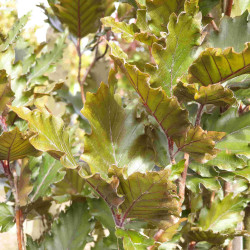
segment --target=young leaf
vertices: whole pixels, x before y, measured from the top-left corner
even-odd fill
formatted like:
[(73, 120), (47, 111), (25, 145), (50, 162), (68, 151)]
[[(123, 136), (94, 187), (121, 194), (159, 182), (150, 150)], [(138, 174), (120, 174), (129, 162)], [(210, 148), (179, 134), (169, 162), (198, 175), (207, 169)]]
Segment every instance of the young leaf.
[(60, 171), (63, 167), (60, 162), (56, 160), (47, 154), (43, 156), (41, 165), (40, 166), (39, 173), (37, 178), (33, 184), (33, 190), (31, 194), (29, 195), (30, 197), (30, 202), (34, 202), (35, 201), (40, 197), (44, 197), (50, 186), (50, 185), (58, 182), (62, 180), (66, 172)]
[(8, 37), (6, 39), (0, 46), (0, 52), (1, 52), (5, 50), (11, 45), (14, 43), (15, 43), (23, 28), (26, 24), (29, 18), (29, 14), (22, 16), (21, 18), (16, 21), (11, 29), (8, 33)]
[(174, 0), (170, 1), (158, 0), (146, 0), (146, 3), (147, 11), (150, 17), (149, 24), (148, 24), (152, 30), (156, 35), (159, 35), (161, 31), (166, 31), (166, 25), (169, 21), (171, 14), (174, 13), (177, 15), (183, 10), (184, 6), (184, 0)]
[(209, 48), (204, 51), (200, 54), (199, 58), (195, 60), (189, 69), (189, 83), (198, 83), (203, 86), (206, 86), (210, 84), (221, 83), (240, 75), (245, 74), (250, 72), (250, 43), (246, 43), (245, 49), (240, 53), (236, 53), (232, 48), (228, 48), (223, 51), (221, 49), (213, 48)]
[(43, 112), (36, 110), (31, 111), (27, 108), (21, 107), (10, 107), (18, 116), (24, 120), (28, 121), (30, 130), (36, 133), (29, 140), (32, 145), (38, 150), (48, 152), (49, 154), (57, 159), (60, 159), (62, 164), (67, 168), (76, 168), (77, 164), (71, 151), (69, 136), (67, 132), (64, 127), (64, 124), (61, 118), (56, 117), (51, 115), (47, 112)]
[(199, 90), (195, 87), (195, 84), (188, 84), (180, 82), (178, 82), (173, 91), (173, 94), (177, 97), (180, 102), (183, 101), (187, 102), (191, 101), (195, 101), (203, 105), (210, 104), (212, 104), (216, 106), (223, 106), (232, 105), (236, 100), (232, 91), (228, 88), (224, 87), (219, 83), (213, 85), (203, 86), (200, 87)]
[(148, 172), (145, 174), (136, 172), (131, 175), (127, 178), (124, 177), (123, 170), (115, 167), (110, 170), (110, 174), (116, 175), (120, 182), (118, 189), (118, 193), (124, 196), (125, 200), (120, 206), (122, 213), (122, 217), (121, 224), (123, 225), (126, 219), (130, 218), (134, 218), (138, 220), (143, 220), (155, 224), (161, 228), (165, 228), (170, 226), (174, 223), (173, 219), (176, 215), (178, 218), (180, 211), (178, 197), (176, 193), (176, 187), (169, 179), (170, 172), (168, 170), (164, 170), (157, 172)]
[[(80, 158), (89, 164), (92, 173), (100, 173), (103, 178), (107, 179), (107, 173), (110, 166), (114, 164), (118, 167), (123, 167), (127, 165), (130, 173), (137, 171), (144, 171), (148, 169), (152, 169), (154, 166), (152, 159), (144, 158), (145, 148), (145, 138), (141, 136), (144, 135), (144, 126), (140, 119), (136, 119), (135, 109), (125, 109), (121, 107), (119, 98), (114, 96), (109, 87), (102, 82), (101, 85), (96, 94), (88, 93), (86, 102), (82, 113), (90, 122), (92, 129), (92, 133), (89, 135), (86, 134), (84, 138), (84, 153)], [(149, 154), (151, 151), (145, 151)]]
[(30, 155), (37, 156), (39, 153), (32, 145), (29, 140), (34, 134), (32, 133), (22, 133), (17, 127), (11, 131), (7, 132), (3, 132), (0, 136), (0, 160), (5, 160), (12, 161), (16, 160), (21, 159)]
[(92, 227), (90, 220), (89, 222), (91, 216), (88, 211), (87, 202), (74, 202), (65, 212), (61, 212), (59, 216), (59, 220), (54, 222), (51, 229), (51, 234), (47, 234), (41, 244), (34, 244), (30, 238), (27, 245), (27, 250), (38, 249), (54, 250), (57, 249), (80, 250), (84, 249), (84, 247), (88, 241), (88, 235)]
[(6, 104), (10, 104), (9, 103), (14, 95), (14, 94), (11, 89), (10, 83), (10, 79), (8, 78), (5, 70), (0, 70), (0, 115), (4, 110), (6, 106)]
[(164, 91), (160, 88), (154, 89), (150, 87), (149, 82), (149, 75), (140, 71), (136, 67), (126, 63), (122, 60), (113, 56), (112, 57), (115, 62), (120, 68), (122, 72), (126, 75), (131, 84), (139, 95), (143, 103), (148, 109), (150, 113), (156, 120), (160, 125), (163, 130), (167, 136), (175, 139), (181, 137), (186, 130), (189, 125), (187, 111), (181, 108), (176, 98), (175, 97), (169, 98)]
[(14, 211), (13, 207), (8, 205), (5, 203), (0, 203), (0, 231), (1, 233), (6, 232), (15, 225), (14, 220)]
[(147, 237), (135, 231), (129, 230), (117, 229), (116, 232), (116, 236), (119, 237), (123, 238), (123, 244), (124, 250), (143, 250), (147, 249), (147, 247), (151, 246), (154, 244), (154, 240)]
[(204, 131), (201, 127), (197, 126), (196, 127), (190, 126), (190, 127), (185, 137), (183, 137), (176, 141), (176, 144), (178, 148), (178, 151), (181, 151), (189, 153), (191, 157), (192, 157), (197, 161), (203, 163), (215, 157), (219, 150), (215, 148), (215, 141), (221, 140), (221, 138), (225, 136), (225, 132), (208, 131)]
[(209, 43), (211, 47), (219, 48), (224, 49), (228, 47), (233, 47), (236, 52), (240, 52), (244, 49), (244, 45), (245, 43), (250, 41), (250, 27), (248, 19), (249, 19), (249, 14), (247, 10), (240, 16), (237, 16), (233, 18), (226, 15), (224, 15), (220, 23), (219, 31), (220, 32), (216, 31), (211, 32), (208, 38)]
[(37, 59), (35, 65), (31, 67), (27, 77), (28, 81), (29, 82), (30, 82), (36, 78), (40, 77), (41, 76), (46, 73), (52, 72), (55, 68), (55, 63), (61, 59), (63, 54), (63, 50), (65, 46), (65, 41), (67, 34), (66, 32), (59, 37), (55, 44), (53, 49), (49, 52), (44, 54), (42, 54), (42, 56)]
[(236, 225), (240, 222), (241, 222), (243, 218), (241, 214), (241, 211), (247, 206), (248, 200), (245, 198), (238, 195), (234, 197), (232, 193), (228, 195), (221, 201), (215, 202), (213, 202), (211, 207), (209, 210), (205, 208), (202, 209), (198, 223), (198, 226), (202, 228), (204, 230), (211, 230), (216, 233), (217, 232), (221, 232), (225, 231), (229, 229), (235, 229)]
[(194, 47), (200, 44), (200, 25), (201, 19), (199, 15), (197, 15), (198, 9), (198, 1), (185, 2), (185, 12), (183, 12), (177, 17), (174, 13), (170, 15), (170, 20), (168, 26), (168, 34), (166, 38), (166, 46), (165, 48), (157, 43), (153, 44), (152, 50), (152, 54), (157, 64), (157, 68), (154, 72), (150, 73), (153, 74), (154, 84), (157, 86), (162, 86), (168, 96), (172, 94), (172, 89), (176, 82), (177, 78), (181, 77), (187, 70), (189, 66), (193, 59), (193, 53)]
[(50, 1), (50, 5), (52, 8), (55, 14), (64, 25), (65, 23), (68, 27), (70, 32), (76, 37), (81, 38), (91, 33), (96, 32), (99, 26), (99, 18), (103, 15), (104, 9), (104, 4), (105, 4), (103, 0), (79, 0), (73, 1), (63, 0), (59, 0), (58, 4), (53, 3), (55, 2)]
[(122, 38), (126, 40), (127, 42), (131, 42), (134, 40), (134, 36), (136, 32), (139, 32), (139, 30), (136, 25), (132, 23), (133, 24), (128, 24), (124, 22), (116, 22), (114, 18), (112, 17), (104, 17), (106, 18), (102, 18), (101, 20), (104, 26), (108, 27), (112, 27), (111, 28), (114, 33), (120, 33), (122, 34)]

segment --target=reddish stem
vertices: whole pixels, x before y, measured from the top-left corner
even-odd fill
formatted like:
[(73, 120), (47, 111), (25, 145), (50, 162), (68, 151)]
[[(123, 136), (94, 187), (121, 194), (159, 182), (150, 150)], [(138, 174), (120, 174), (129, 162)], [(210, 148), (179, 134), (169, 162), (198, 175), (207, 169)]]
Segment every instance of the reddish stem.
[(233, 0), (228, 0), (227, 3), (227, 5), (225, 15), (230, 16), (231, 16), (232, 7), (233, 3)]
[(184, 171), (182, 172), (181, 177), (179, 183), (179, 191), (180, 203), (182, 204), (184, 202), (185, 198), (185, 190), (186, 182), (187, 172), (189, 164), (189, 154), (187, 153), (184, 154), (184, 159), (186, 160), (185, 163)]

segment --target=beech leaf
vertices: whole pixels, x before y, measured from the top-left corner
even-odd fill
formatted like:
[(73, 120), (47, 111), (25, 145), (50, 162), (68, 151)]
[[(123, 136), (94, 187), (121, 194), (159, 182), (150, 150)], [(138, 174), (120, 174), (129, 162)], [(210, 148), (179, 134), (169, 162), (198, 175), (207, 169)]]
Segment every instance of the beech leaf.
[(6, 104), (10, 104), (11, 99), (13, 98), (14, 94), (11, 89), (10, 83), (10, 79), (8, 78), (5, 70), (0, 70), (0, 115), (3, 112), (6, 106)]
[(172, 13), (178, 14), (183, 10), (184, 6), (184, 0), (179, 1), (177, 0), (168, 1), (162, 0), (146, 0), (146, 3), (147, 11), (150, 17), (150, 19), (148, 23), (149, 26), (155, 34), (159, 35), (161, 31), (166, 31), (166, 25), (169, 21), (169, 19)]
[(136, 172), (126, 178), (124, 176), (124, 170), (113, 167), (110, 171), (110, 175), (116, 175), (120, 182), (120, 184), (118, 187), (118, 192), (120, 195), (124, 195), (124, 201), (119, 207), (122, 213), (122, 224), (127, 218), (132, 218), (149, 222), (155, 224), (161, 228), (165, 228), (171, 226), (176, 218), (179, 217), (180, 209), (179, 199), (176, 193), (176, 186), (169, 180), (170, 172), (169, 170), (164, 170), (157, 172), (148, 172), (144, 174)]
[(67, 34), (66, 32), (59, 37), (55, 44), (53, 49), (50, 52), (42, 54), (36, 61), (35, 65), (31, 67), (27, 77), (28, 81), (29, 82), (34, 79), (39, 77), (46, 73), (52, 72), (55, 68), (55, 63), (62, 58), (63, 52), (63, 50), (65, 46), (65, 41)]
[(158, 43), (154, 43), (152, 49), (152, 54), (156, 62), (157, 66), (156, 70), (151, 72), (153, 82), (155, 86), (162, 86), (168, 96), (172, 94), (172, 89), (176, 82), (177, 78), (181, 77), (187, 70), (190, 64), (194, 58), (194, 47), (200, 44), (200, 24), (201, 20), (200, 15), (196, 15), (198, 11), (198, 1), (187, 1), (185, 5), (185, 12), (183, 12), (177, 17), (174, 13), (170, 15), (170, 20), (168, 24), (168, 34), (165, 42), (167, 47), (164, 47)]
[(195, 101), (203, 105), (210, 104), (212, 104), (216, 106), (223, 106), (232, 105), (236, 100), (233, 93), (230, 89), (224, 87), (219, 83), (213, 85), (203, 86), (202, 86), (198, 89), (196, 88), (194, 84), (188, 84), (180, 82), (178, 82), (174, 89), (173, 94), (177, 97), (180, 102), (183, 101), (187, 102), (191, 101)]
[(192, 157), (197, 161), (201, 163), (203, 163), (215, 157), (219, 150), (215, 148), (215, 141), (221, 140), (225, 135), (225, 133), (223, 132), (209, 131), (205, 131), (199, 126), (195, 126), (197, 127), (190, 126), (188, 132), (187, 130), (186, 136), (181, 138), (178, 140), (176, 140), (176, 144), (178, 148), (178, 151), (181, 151), (189, 153), (191, 157)]
[(176, 97), (169, 98), (164, 91), (160, 88), (155, 89), (150, 87), (149, 82), (149, 75), (140, 71), (135, 67), (118, 58), (111, 56), (124, 74), (125, 74), (128, 79), (133, 87), (139, 95), (143, 104), (147, 107), (151, 114), (156, 120), (160, 125), (166, 135), (175, 139), (181, 137), (186, 130), (189, 125), (187, 111), (181, 108), (178, 102)]
[(84, 247), (88, 242), (88, 235), (90, 231), (92, 226), (90, 220), (91, 216), (88, 210), (87, 202), (73, 202), (71, 206), (67, 208), (66, 212), (61, 212), (59, 216), (59, 220), (53, 222), (50, 234), (48, 233), (45, 235), (43, 240), (40, 244), (34, 241), (30, 238), (28, 238), (27, 247), (28, 250), (43, 249), (51, 250), (60, 249), (76, 250), (80, 250), (84, 249)]
[[(107, 179), (107, 173), (110, 166), (115, 165), (118, 167), (123, 167), (127, 165), (130, 173), (137, 171), (145, 172), (148, 169), (152, 169), (154, 166), (154, 160), (144, 156), (145, 152), (145, 147), (144, 126), (140, 119), (136, 119), (136, 110), (128, 108), (126, 109), (122, 108), (120, 98), (111, 93), (113, 89), (102, 83), (96, 94), (88, 93), (87, 94), (86, 102), (82, 114), (87, 118), (91, 125), (92, 131), (90, 135), (86, 134), (84, 138), (84, 152), (81, 158), (89, 164), (92, 174), (99, 172), (103, 178)], [(152, 154), (151, 150), (146, 149), (148, 154)]]
[(5, 203), (0, 203), (0, 231), (1, 233), (6, 232), (15, 225), (14, 220), (14, 211), (13, 207), (8, 205)]
[(200, 218), (198, 222), (198, 226), (202, 228), (204, 230), (211, 230), (216, 233), (225, 231), (229, 229), (235, 229), (236, 225), (241, 221), (242, 221), (243, 217), (240, 212), (247, 206), (248, 201), (249, 200), (245, 198), (238, 195), (234, 197), (232, 193), (228, 195), (221, 201), (213, 202), (211, 207), (210, 209), (204, 208), (202, 209), (200, 214)]
[(246, 43), (245, 48), (241, 53), (236, 53), (232, 48), (228, 48), (223, 51), (217, 48), (209, 48), (204, 51), (200, 54), (199, 58), (195, 60), (189, 69), (189, 74), (188, 78), (190, 83), (198, 83), (203, 86), (207, 86), (211, 84), (220, 83), (224, 82), (230, 79), (240, 75), (245, 74), (250, 72), (250, 43)]
[(16, 21), (11, 29), (8, 33), (8, 35), (7, 37), (1, 45), (0, 43), (0, 52), (4, 51), (5, 50), (11, 45), (14, 43), (15, 43), (23, 28), (26, 24), (29, 18), (29, 14), (22, 16), (21, 18)]
[(57, 159), (60, 159), (61, 163), (67, 168), (77, 168), (77, 163), (72, 153), (70, 144), (69, 135), (65, 130), (64, 125), (62, 119), (49, 114), (48, 112), (42, 112), (38, 110), (34, 110), (32, 111), (27, 108), (23, 107), (10, 107), (18, 116), (24, 120), (28, 121), (30, 130), (36, 134), (29, 139), (31, 144), (37, 149), (41, 151), (48, 152), (49, 154)]
[(55, 2), (50, 1), (50, 5), (54, 12), (57, 17), (58, 17), (62, 24), (66, 24), (72, 34), (77, 37), (81, 38), (89, 34), (89, 33), (93, 33), (97, 31), (98, 27), (100, 26), (99, 19), (102, 17), (105, 10), (108, 6), (103, 0), (81, 0), (73, 1), (63, 0), (59, 0), (58, 3), (53, 3)]
[(7, 132), (3, 132), (0, 136), (0, 160), (5, 160), (12, 161), (16, 160), (21, 159), (30, 155), (35, 156), (39, 154), (39, 153), (32, 145), (29, 140), (34, 134), (32, 133), (23, 133), (16, 127), (11, 131)]
[(46, 194), (51, 184), (53, 184), (58, 182), (62, 180), (66, 172), (60, 171), (63, 167), (61, 163), (53, 158), (49, 155), (48, 156), (47, 154), (43, 156), (42, 161), (39, 167), (39, 173), (36, 180), (33, 183), (33, 190), (31, 194), (29, 195), (30, 197), (30, 203), (36, 201), (39, 197), (43, 197), (47, 195)]
[(245, 43), (250, 41), (250, 31), (249, 14), (247, 10), (240, 16), (232, 17), (225, 15), (224, 15), (220, 22), (220, 24), (219, 31), (212, 31), (209, 36), (208, 39), (210, 46), (212, 47), (224, 49), (228, 47), (233, 47), (236, 52), (240, 52), (244, 49), (244, 45)]
[(124, 250), (143, 250), (147, 249), (147, 247), (151, 246), (154, 244), (154, 240), (147, 237), (135, 231), (129, 230), (124, 230), (119, 228), (119, 229), (116, 230), (116, 236), (122, 238), (123, 238), (123, 244)]

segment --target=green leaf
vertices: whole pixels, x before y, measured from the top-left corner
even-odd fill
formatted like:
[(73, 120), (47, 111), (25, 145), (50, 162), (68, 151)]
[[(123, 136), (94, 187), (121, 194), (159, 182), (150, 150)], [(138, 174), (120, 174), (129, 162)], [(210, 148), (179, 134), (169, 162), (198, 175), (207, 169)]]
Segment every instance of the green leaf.
[(190, 126), (190, 127), (185, 137), (180, 138), (176, 143), (177, 147), (178, 147), (178, 151), (181, 151), (189, 153), (192, 158), (201, 163), (203, 163), (215, 157), (219, 150), (215, 148), (215, 141), (221, 140), (221, 138), (226, 135), (225, 134), (224, 132), (208, 131), (204, 131), (200, 126), (195, 126), (197, 127)]
[(30, 155), (37, 156), (39, 153), (32, 145), (29, 140), (34, 134), (32, 133), (22, 133), (17, 127), (11, 131), (7, 132), (3, 132), (0, 136), (0, 160), (5, 160), (12, 161), (16, 160), (21, 159)]
[(119, 207), (122, 213), (121, 222), (125, 222), (127, 218), (132, 218), (149, 222), (155, 224), (161, 228), (165, 228), (171, 226), (174, 222), (173, 220), (174, 216), (178, 217), (180, 210), (178, 197), (176, 193), (176, 187), (169, 179), (170, 174), (169, 170), (164, 170), (157, 172), (148, 172), (145, 174), (136, 172), (126, 178), (124, 177), (123, 170), (115, 167), (110, 170), (110, 174), (116, 175), (120, 182), (118, 189), (118, 193), (124, 196), (125, 200)]
[(63, 167), (60, 162), (48, 155), (44, 155), (42, 159), (42, 162), (40, 166), (39, 173), (36, 180), (34, 181), (33, 186), (33, 190), (31, 194), (29, 195), (30, 197), (30, 202), (34, 202), (35, 201), (40, 197), (46, 196), (46, 194), (51, 184), (52, 184), (56, 183), (60, 181), (64, 178), (65, 172), (61, 171), (60, 171)]
[(245, 198), (238, 195), (234, 197), (232, 193), (228, 195), (221, 201), (213, 202), (211, 207), (210, 209), (204, 208), (201, 210), (200, 217), (198, 222), (198, 226), (202, 228), (204, 230), (211, 230), (216, 233), (218, 232), (222, 232), (231, 229), (235, 229), (236, 225), (243, 220), (243, 216), (241, 215), (241, 211), (247, 206), (248, 200)]
[[(208, 165), (212, 166), (216, 166), (221, 169), (231, 171), (236, 170), (236, 168), (241, 168), (247, 165), (243, 157), (239, 154), (245, 151), (249, 153), (248, 141), (246, 137), (241, 139), (242, 135), (247, 134), (249, 123), (250, 116), (250, 112), (247, 112), (241, 115), (239, 115), (237, 108), (232, 107), (220, 115), (219, 111), (215, 112), (211, 115), (204, 114), (205, 121), (204, 123), (204, 127), (209, 130), (224, 131), (229, 134), (221, 141), (217, 143), (216, 147), (221, 150), (215, 158), (207, 163)], [(231, 151), (230, 148), (234, 149), (238, 152)]]
[(128, 24), (124, 22), (116, 22), (114, 18), (112, 17), (104, 17), (106, 18), (102, 18), (101, 20), (104, 26), (108, 27), (112, 27), (111, 28), (114, 33), (120, 33), (122, 34), (122, 38), (126, 40), (127, 42), (131, 42), (135, 39), (134, 38), (135, 33), (139, 31), (139, 30), (136, 25), (132, 23), (133, 24)]
[(166, 25), (169, 21), (171, 14), (174, 13), (177, 15), (183, 10), (184, 6), (184, 0), (179, 1), (177, 0), (168, 1), (160, 0), (146, 0), (146, 3), (147, 11), (150, 17), (149, 25), (151, 29), (156, 35), (160, 35), (161, 30), (162, 31), (166, 31)]
[(15, 214), (14, 216), (14, 211), (13, 207), (8, 205), (5, 203), (0, 203), (0, 231), (1, 233), (6, 232), (15, 225), (14, 220)]
[(221, 188), (221, 186), (219, 182), (216, 178), (212, 177), (205, 177), (191, 176), (187, 176), (186, 184), (187, 188), (193, 192), (194, 193), (200, 193), (201, 189), (201, 188), (200, 184), (204, 185), (203, 186), (209, 190), (216, 191), (220, 190)]
[(55, 44), (53, 49), (49, 52), (41, 55), (36, 61), (35, 65), (31, 67), (27, 77), (29, 83), (33, 80), (41, 76), (46, 73), (53, 72), (55, 69), (55, 63), (61, 59), (63, 54), (63, 50), (65, 47), (65, 41), (67, 34), (65, 31), (58, 39)]
[(171, 170), (171, 174), (169, 178), (172, 181), (174, 181), (179, 178), (185, 167), (185, 160), (182, 160), (176, 164), (170, 165), (169, 166)]
[(57, 159), (60, 159), (62, 164), (67, 168), (77, 168), (77, 163), (71, 151), (71, 147), (69, 138), (69, 134), (65, 131), (64, 124), (61, 118), (56, 117), (51, 115), (47, 112), (43, 112), (36, 110), (31, 111), (27, 108), (21, 107), (10, 107), (18, 116), (24, 120), (28, 121), (30, 130), (36, 134), (30, 138), (30, 143), (37, 149), (41, 151), (48, 152), (49, 154)]
[(224, 106), (231, 105), (237, 100), (235, 100), (233, 92), (229, 89), (225, 87), (224, 87), (219, 83), (213, 85), (203, 86), (200, 87), (199, 90), (196, 88), (195, 84), (188, 84), (180, 82), (178, 82), (174, 89), (173, 94), (177, 97), (180, 102), (183, 101), (187, 102), (191, 101), (195, 101), (203, 105), (210, 104), (212, 104), (216, 106)]
[(248, 20), (249, 18), (249, 14), (247, 10), (240, 16), (237, 16), (233, 18), (226, 15), (225, 14), (220, 23), (219, 32), (215, 31), (212, 31), (209, 36), (208, 40), (211, 47), (219, 48), (224, 49), (228, 47), (233, 47), (236, 52), (240, 52), (244, 49), (244, 45), (245, 43), (250, 41), (250, 24)]
[(209, 48), (204, 51), (200, 54), (199, 58), (195, 60), (189, 69), (189, 83), (198, 83), (203, 86), (207, 86), (211, 84), (220, 83), (224, 82), (230, 79), (240, 75), (245, 74), (250, 72), (250, 43), (247, 43), (244, 50), (240, 53), (236, 53), (232, 48), (228, 48), (223, 51), (221, 49), (213, 48)]
[(120, 99), (118, 96), (114, 96), (110, 88), (102, 82), (100, 87), (96, 94), (88, 93), (82, 114), (87, 118), (90, 123), (92, 128), (92, 132), (90, 135), (86, 134), (84, 138), (84, 153), (80, 158), (89, 164), (92, 173), (100, 173), (103, 178), (107, 179), (107, 173), (110, 166), (114, 164), (119, 167), (123, 167), (127, 165), (130, 173), (137, 171), (145, 171), (154, 167), (153, 157), (145, 157), (145, 152), (152, 154), (150, 150), (145, 151), (145, 148), (144, 125), (141, 120), (136, 118), (136, 110), (128, 107), (127, 109), (122, 108)]
[(11, 29), (8, 33), (8, 37), (6, 39), (0, 46), (0, 52), (4, 51), (5, 50), (11, 45), (14, 43), (15, 43), (23, 28), (26, 24), (29, 18), (29, 14), (22, 16), (21, 18), (16, 21)]
[(116, 236), (119, 237), (123, 238), (123, 246), (125, 250), (146, 250), (147, 248), (148, 247), (153, 245), (154, 244), (154, 240), (147, 237), (135, 231), (129, 230), (117, 229), (116, 232)]
[(87, 205), (87, 202), (75, 202), (64, 212), (60, 213), (58, 221), (54, 221), (51, 230), (50, 234), (47, 234), (41, 244), (35, 245), (30, 238), (27, 245), (27, 250), (36, 249), (40, 249), (53, 250), (57, 249), (66, 250), (82, 250), (88, 241), (88, 235), (92, 227), (91, 222), (89, 222), (91, 216), (90, 216)]
[(177, 17), (174, 13), (170, 15), (170, 20), (168, 26), (168, 34), (166, 38), (166, 48), (156, 43), (152, 46), (152, 54), (157, 64), (157, 68), (154, 72), (150, 73), (153, 74), (154, 85), (161, 86), (166, 91), (167, 95), (171, 95), (173, 86), (176, 84), (177, 78), (181, 77), (187, 70), (190, 64), (194, 58), (194, 47), (200, 44), (200, 24), (201, 20), (200, 15), (196, 15), (198, 11), (198, 1), (193, 1), (189, 2), (187, 1), (185, 5), (185, 12), (183, 12)]
[(104, 10), (107, 5), (104, 0), (82, 0), (72, 1), (64, 0), (60, 0), (56, 4), (51, 1), (49, 3), (53, 10), (56, 16), (58, 17), (62, 24), (66, 24), (68, 27), (70, 32), (75, 36), (79, 38), (84, 37), (90, 33), (95, 33), (100, 25), (99, 20), (103, 15)]
[(0, 70), (0, 113), (1, 115), (7, 105), (5, 104), (9, 104), (11, 100), (14, 95), (14, 94), (11, 89), (10, 83), (10, 79), (8, 78), (5, 70)]
[(168, 137), (171, 137), (175, 139), (181, 137), (186, 130), (189, 124), (188, 118), (187, 111), (182, 109), (179, 104), (176, 97), (169, 98), (164, 91), (160, 88), (154, 89), (150, 87), (149, 82), (149, 75), (140, 71), (136, 67), (126, 63), (122, 60), (113, 56), (112, 57), (116, 64), (120, 67), (121, 71), (125, 74), (128, 79), (133, 87), (139, 95), (143, 103), (148, 109), (150, 113), (156, 120), (160, 125), (162, 129)]

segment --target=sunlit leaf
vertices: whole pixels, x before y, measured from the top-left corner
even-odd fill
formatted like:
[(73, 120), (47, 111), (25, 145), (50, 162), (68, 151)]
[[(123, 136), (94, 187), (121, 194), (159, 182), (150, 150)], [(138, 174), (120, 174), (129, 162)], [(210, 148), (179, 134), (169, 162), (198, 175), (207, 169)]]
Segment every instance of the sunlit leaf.
[(122, 229), (117, 229), (116, 232), (116, 236), (119, 237), (123, 238), (123, 246), (125, 250), (144, 250), (148, 247), (154, 244), (154, 240), (147, 237), (135, 231), (129, 230), (126, 231)]
[[(136, 118), (136, 110), (128, 107), (127, 109), (122, 108), (119, 97), (112, 94), (108, 86), (102, 83), (96, 94), (88, 93), (86, 102), (82, 113), (89, 121), (93, 132), (89, 135), (85, 134), (84, 143), (84, 152), (81, 158), (89, 164), (92, 173), (100, 173), (103, 178), (107, 178), (107, 172), (110, 166), (114, 164), (119, 167), (123, 167), (127, 165), (130, 173), (137, 171), (143, 171), (154, 168), (153, 159), (149, 159), (144, 156), (145, 150), (144, 126), (140, 119)], [(150, 153), (150, 149), (145, 152)]]
[(55, 44), (53, 49), (49, 52), (41, 55), (36, 61), (35, 65), (31, 67), (30, 72), (29, 72), (27, 77), (28, 81), (29, 82), (41, 76), (46, 73), (52, 72), (55, 68), (55, 63), (62, 58), (63, 53), (63, 49), (65, 46), (65, 40), (67, 35), (66, 31), (64, 34), (59, 37)]
[(169, 179), (170, 172), (167, 170), (163, 170), (159, 172), (147, 172), (146, 174), (140, 173), (135, 173), (126, 178), (124, 177), (123, 170), (115, 167), (109, 172), (113, 174), (119, 179), (120, 183), (118, 189), (118, 193), (124, 196), (125, 200), (120, 206), (122, 213), (122, 223), (126, 221), (126, 219), (130, 218), (134, 218), (138, 220), (146, 221), (157, 225), (160, 227), (165, 228), (171, 226), (174, 222), (174, 218), (179, 216), (180, 209), (179, 204), (178, 197), (176, 193), (176, 187)]
[(101, 19), (102, 23), (107, 27), (111, 27), (113, 32), (116, 33), (121, 33), (123, 38), (128, 42), (132, 42), (134, 39), (134, 34), (139, 31), (139, 30), (136, 25), (132, 23), (133, 24), (128, 24), (124, 22), (116, 22), (114, 18), (112, 17), (106, 17)]
[(176, 98), (175, 97), (169, 98), (164, 91), (160, 88), (154, 89), (150, 87), (149, 82), (149, 75), (140, 71), (136, 67), (126, 63), (122, 60), (113, 56), (112, 57), (120, 68), (122, 72), (126, 75), (131, 84), (139, 95), (143, 103), (148, 109), (150, 113), (157, 121), (167, 136), (175, 138), (181, 137), (186, 130), (189, 124), (187, 112), (181, 108)]
[(192, 157), (197, 161), (203, 163), (215, 157), (219, 150), (215, 148), (215, 141), (221, 140), (225, 135), (225, 133), (223, 132), (209, 131), (205, 131), (199, 126), (193, 127), (191, 125), (185, 137), (180, 138), (180, 140), (175, 142), (178, 148), (178, 151), (181, 151), (189, 153), (191, 157)]
[(189, 83), (198, 83), (203, 86), (206, 86), (210, 84), (221, 83), (237, 76), (248, 73), (250, 72), (250, 43), (247, 43), (244, 50), (240, 53), (236, 53), (232, 48), (228, 48), (223, 51), (221, 49), (213, 48), (209, 48), (200, 54), (199, 58), (195, 60), (193, 64), (189, 67)]
[(179, 1), (177, 0), (168, 1), (162, 0), (146, 0), (146, 3), (147, 11), (150, 17), (149, 25), (153, 32), (157, 35), (159, 35), (161, 31), (166, 31), (166, 25), (169, 21), (171, 14), (174, 13), (177, 15), (183, 10), (184, 6), (184, 0)]
[(187, 70), (190, 64), (194, 58), (193, 54), (195, 46), (199, 45), (200, 41), (200, 15), (196, 15), (198, 10), (197, 3), (198, 5), (198, 1), (187, 1), (185, 5), (185, 12), (183, 12), (177, 17), (174, 13), (170, 15), (170, 20), (168, 24), (168, 34), (166, 38), (166, 48), (156, 43), (152, 46), (152, 53), (157, 65), (157, 69), (153, 72), (149, 72), (154, 75), (153, 77), (155, 87), (156, 86), (161, 86), (166, 91), (167, 95), (171, 95), (173, 87), (176, 83), (177, 78), (181, 77)]
[(5, 70), (0, 70), (0, 115), (3, 112), (6, 106), (6, 104), (9, 104), (14, 95), (14, 94), (11, 89), (10, 83), (10, 79), (7, 77), (6, 72)]
[(219, 83), (213, 85), (203, 86), (201, 86), (198, 90), (194, 84), (188, 84), (180, 82), (178, 82), (173, 92), (180, 102), (183, 101), (187, 102), (191, 101), (195, 101), (203, 105), (210, 104), (212, 104), (216, 106), (222, 106), (231, 105), (237, 100), (235, 100), (233, 92), (229, 89), (224, 87)]
[(22, 133), (17, 127), (11, 131), (7, 132), (3, 132), (0, 136), (0, 160), (4, 160), (13, 161), (19, 159), (21, 159), (30, 155), (34, 156), (39, 154), (37, 150), (33, 147), (29, 140), (34, 134), (32, 133)]
[(29, 18), (29, 14), (22, 16), (21, 18), (16, 21), (11, 29), (8, 33), (8, 35), (5, 41), (1, 44), (0, 45), (0, 52), (4, 51), (5, 50), (11, 45), (14, 43), (15, 43), (23, 28), (26, 24)]
[(38, 150), (47, 152), (56, 158), (61, 160), (61, 162), (65, 167), (70, 168), (76, 168), (77, 164), (75, 159), (71, 151), (71, 147), (68, 134), (65, 130), (64, 125), (62, 119), (51, 115), (47, 112), (43, 112), (36, 110), (31, 111), (27, 108), (21, 107), (20, 108), (16, 107), (10, 107), (18, 116), (24, 120), (28, 121), (30, 130), (36, 134), (30, 138), (30, 143)]
[(200, 218), (198, 222), (198, 226), (202, 228), (204, 230), (211, 230), (216, 233), (217, 232), (222, 232), (229, 229), (235, 229), (236, 225), (240, 222), (242, 221), (243, 217), (241, 214), (242, 209), (247, 206), (248, 200), (245, 198), (238, 195), (234, 197), (232, 193), (228, 195), (221, 201), (213, 202), (211, 208), (208, 210), (207, 208), (203, 208), (201, 211)]
[(2, 233), (7, 231), (14, 226), (14, 211), (13, 207), (8, 205), (5, 203), (0, 203), (0, 232)]

